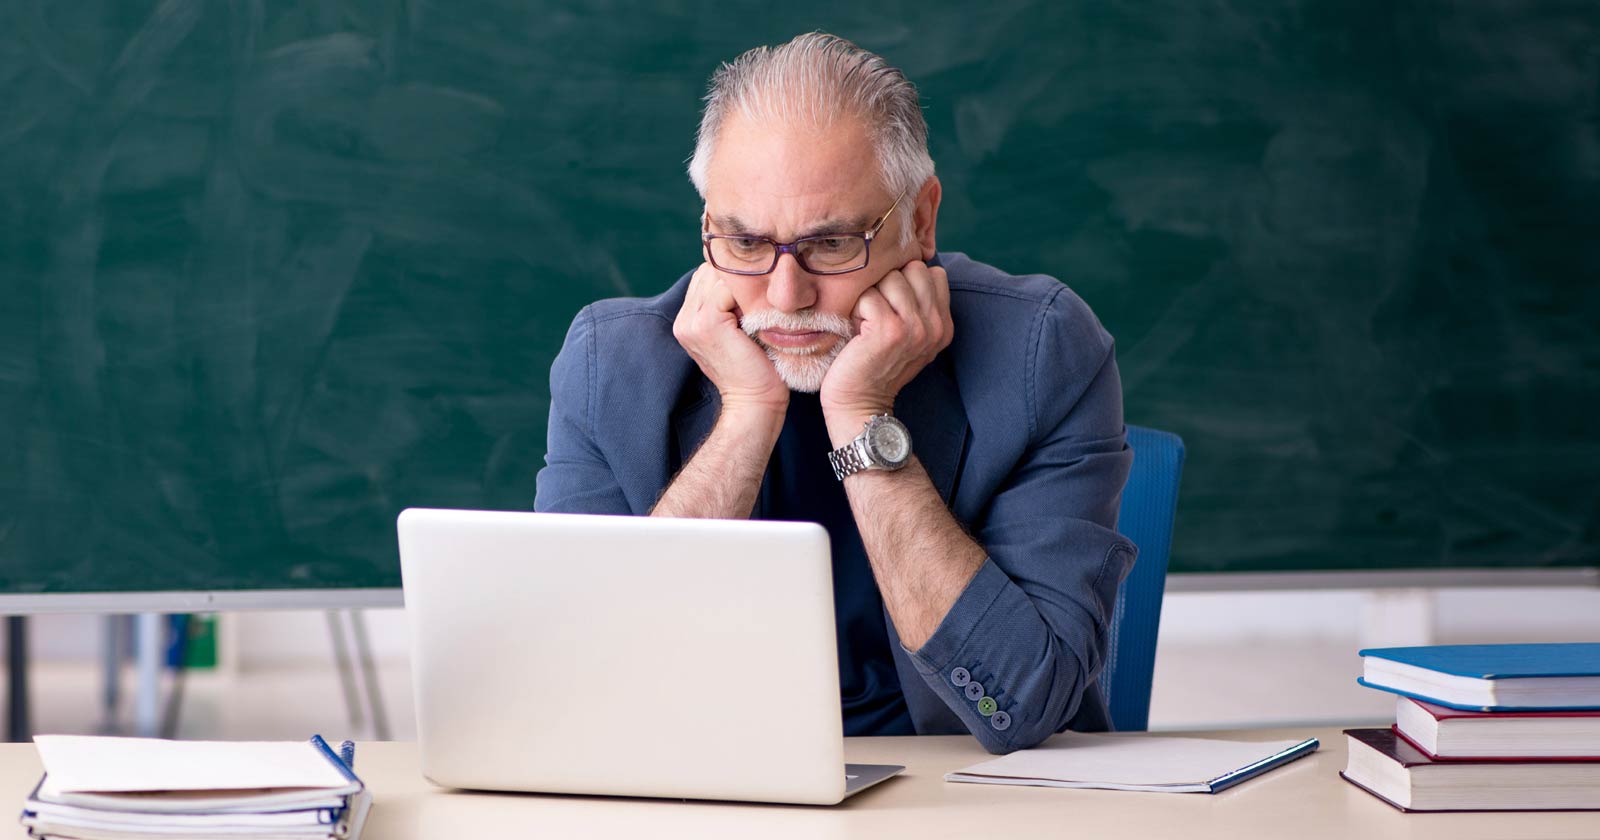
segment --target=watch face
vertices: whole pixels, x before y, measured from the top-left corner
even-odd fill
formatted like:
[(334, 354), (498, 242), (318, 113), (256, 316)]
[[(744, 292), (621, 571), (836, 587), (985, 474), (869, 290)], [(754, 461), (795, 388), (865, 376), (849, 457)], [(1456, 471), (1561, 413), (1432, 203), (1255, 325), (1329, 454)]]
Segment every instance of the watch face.
[(880, 458), (892, 465), (906, 461), (910, 454), (910, 440), (904, 429), (897, 423), (875, 423), (869, 434), (869, 449)]

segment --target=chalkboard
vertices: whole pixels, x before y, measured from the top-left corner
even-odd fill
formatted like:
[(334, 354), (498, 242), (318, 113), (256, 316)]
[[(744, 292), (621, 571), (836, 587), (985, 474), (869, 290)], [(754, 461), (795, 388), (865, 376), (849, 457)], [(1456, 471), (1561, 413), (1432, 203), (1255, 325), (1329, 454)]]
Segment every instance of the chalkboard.
[(1173, 564), (1176, 571), (1596, 565), (1600, 546), (1600, 4), (1581, 2), (953, 2), (765, 4), (318, 0), (265, 3), (0, 0), (0, 592), (367, 587), (398, 585), (393, 516), (406, 505), (529, 508), (543, 454), (549, 365), (574, 312), (597, 297), (655, 294), (697, 262), (697, 199), (683, 174), (706, 77), (742, 49), (820, 27), (852, 38), (901, 65), (922, 90), (945, 195), (939, 244), (1016, 272), (1047, 271), (1074, 286), (1117, 337), (1130, 421), (1181, 433), (1189, 450)]

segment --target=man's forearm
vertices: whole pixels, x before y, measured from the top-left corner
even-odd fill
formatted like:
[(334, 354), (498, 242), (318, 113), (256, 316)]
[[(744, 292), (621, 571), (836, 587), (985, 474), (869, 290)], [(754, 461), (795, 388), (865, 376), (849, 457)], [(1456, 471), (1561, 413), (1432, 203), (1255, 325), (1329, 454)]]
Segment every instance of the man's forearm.
[(651, 516), (716, 519), (747, 519), (751, 515), (771, 453), (782, 427), (783, 413), (773, 416), (768, 412), (729, 410), (725, 408), (705, 441), (674, 478), (650, 512)]
[(917, 651), (931, 636), (986, 559), (988, 553), (969, 536), (950, 513), (919, 461), (913, 457), (904, 469), (892, 472), (867, 470), (848, 477), (844, 483), (852, 510), (882, 596), (903, 645)]

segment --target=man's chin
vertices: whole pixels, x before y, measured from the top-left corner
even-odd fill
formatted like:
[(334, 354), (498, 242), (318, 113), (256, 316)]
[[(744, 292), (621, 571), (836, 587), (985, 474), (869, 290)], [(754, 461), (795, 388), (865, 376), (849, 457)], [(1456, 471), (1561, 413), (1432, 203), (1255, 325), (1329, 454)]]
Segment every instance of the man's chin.
[(818, 393), (829, 366), (834, 358), (829, 354), (814, 354), (801, 356), (778, 353), (771, 355), (774, 366), (780, 378), (791, 391), (803, 393)]

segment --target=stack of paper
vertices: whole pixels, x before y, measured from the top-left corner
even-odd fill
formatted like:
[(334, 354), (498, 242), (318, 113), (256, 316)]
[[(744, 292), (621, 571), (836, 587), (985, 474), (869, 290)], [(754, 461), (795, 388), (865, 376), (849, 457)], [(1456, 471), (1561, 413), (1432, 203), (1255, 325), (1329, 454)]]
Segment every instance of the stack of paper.
[(264, 840), (357, 840), (371, 803), (371, 796), (353, 770), (317, 736), (307, 742), (188, 742), (153, 739), (74, 736), (36, 736), (35, 741), (46, 773), (26, 802), (21, 819), (31, 836), (83, 840), (194, 840), (198, 837), (257, 838)]

